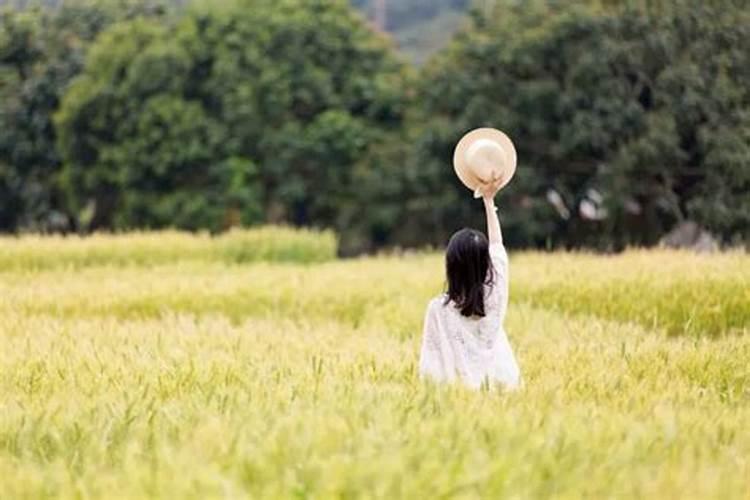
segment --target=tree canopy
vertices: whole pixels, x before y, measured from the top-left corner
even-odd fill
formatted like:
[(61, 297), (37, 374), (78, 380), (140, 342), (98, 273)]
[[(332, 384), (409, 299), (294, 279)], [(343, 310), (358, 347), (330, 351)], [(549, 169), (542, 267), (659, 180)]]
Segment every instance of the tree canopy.
[(78, 0), (66, 3), (55, 10), (49, 10), (36, 7), (25, 10), (0, 9), (0, 126), (0, 230), (35, 229), (53, 229), (65, 226), (67, 217), (56, 182), (61, 165), (52, 118), (71, 80), (80, 73), (88, 48), (98, 33), (117, 20), (146, 15), (154, 19), (164, 16), (167, 10), (159, 1), (141, 2), (126, 0)]
[(399, 127), (404, 111), (402, 90), (405, 83), (404, 69), (385, 44), (344, 2), (287, 0), (257, 1), (228, 4), (222, 9), (197, 5), (172, 26), (141, 19), (119, 23), (103, 34), (91, 48), (85, 69), (66, 94), (57, 118), (64, 168), (65, 190), (76, 212), (94, 203), (93, 227), (208, 227), (218, 230), (232, 223), (250, 224), (266, 218), (298, 224), (336, 225), (338, 209), (351, 197), (351, 167), (370, 144), (379, 141), (390, 127)]
[[(545, 245), (548, 240), (561, 244), (618, 247), (627, 244), (652, 243), (675, 222), (689, 217), (730, 239), (748, 238), (749, 222), (750, 156), (747, 119), (750, 108), (750, 20), (746, 10), (701, 2), (682, 2), (670, 8), (619, 8), (532, 2), (517, 7), (502, 5), (503, 12), (474, 15), (473, 25), (424, 71), (421, 83), (421, 132), (415, 164), (431, 169), (442, 185), (449, 185), (454, 174), (443, 166), (455, 142), (463, 132), (480, 125), (503, 127), (515, 140), (521, 163), (517, 179), (503, 196), (512, 241), (525, 245)], [(431, 206), (450, 229), (467, 218), (469, 209), (465, 193), (442, 194)]]
[[(483, 125), (501, 128), (512, 137), (520, 154), (516, 180), (501, 194), (501, 215), (508, 243), (515, 246), (620, 248), (635, 244), (653, 244), (681, 220), (694, 220), (727, 243), (750, 242), (750, 11), (746, 1), (613, 2), (499, 1), (477, 4), (466, 26), (444, 50), (417, 71), (399, 57), (392, 43), (344, 0), (237, 0), (194, 2), (178, 10), (170, 7), (181, 2), (71, 0), (56, 8), (2, 9), (0, 22), (0, 231), (78, 230), (174, 227), (219, 231), (232, 226), (269, 222), (337, 229), (345, 254), (386, 246), (440, 245), (461, 225), (481, 225), (481, 208), (456, 178), (451, 165), (453, 146), (466, 131)], [(407, 24), (411, 8), (461, 8), (465, 4), (448, 0), (439, 4), (411, 2), (393, 6), (404, 14), (391, 22)]]

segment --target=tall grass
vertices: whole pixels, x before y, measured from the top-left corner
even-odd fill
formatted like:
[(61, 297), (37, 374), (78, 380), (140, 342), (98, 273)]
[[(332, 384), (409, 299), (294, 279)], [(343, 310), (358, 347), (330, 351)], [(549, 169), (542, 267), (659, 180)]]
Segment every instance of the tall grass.
[(734, 336), (718, 340), (673, 339), (636, 327), (586, 318), (572, 319), (526, 306), (512, 308), (507, 326), (525, 374), (525, 389), (517, 394), (471, 393), (455, 388), (437, 388), (419, 383), (415, 372), (419, 335), (402, 340), (387, 333), (388, 325), (355, 328), (335, 320), (249, 319), (235, 325), (222, 316), (165, 315), (159, 318), (121, 320), (104, 317), (65, 319), (52, 315), (8, 314), (0, 327), (0, 390), (4, 396), (0, 416), (0, 486), (4, 498), (38, 497), (91, 498), (216, 498), (367, 497), (374, 498), (501, 497), (536, 498), (694, 498), (743, 499), (750, 486), (750, 446), (748, 397), (750, 338)]
[[(443, 288), (441, 255), (359, 259), (302, 265), (255, 260), (239, 266), (232, 257), (132, 261), (124, 248), (122, 261), (104, 260), (102, 265), (18, 265), (0, 274), (0, 498), (583, 498), (689, 498), (745, 499), (750, 486), (750, 336), (742, 322), (748, 304), (734, 301), (747, 279), (748, 255), (730, 254), (706, 258), (678, 252), (633, 252), (612, 258), (581, 254), (515, 254), (511, 255), (512, 295), (506, 327), (522, 368), (525, 388), (517, 394), (488, 389), (478, 393), (420, 383), (416, 371), (423, 314), (427, 300)], [(692, 316), (658, 292), (666, 290), (679, 298), (692, 297)], [(102, 236), (102, 246), (111, 251), (112, 241)], [(668, 336), (669, 330), (690, 335)]]
[(633, 251), (613, 256), (600, 256), (581, 254), (560, 254), (553, 257), (542, 254), (525, 254), (518, 259), (513, 280), (515, 298), (536, 305), (576, 314), (592, 315), (624, 322), (635, 322), (648, 327), (659, 327), (671, 334), (716, 335), (733, 332), (747, 332), (750, 327), (750, 254), (738, 252), (715, 255), (696, 255), (692, 253), (673, 251)]
[[(21, 309), (31, 314), (48, 312), (75, 317), (102, 315), (124, 318), (153, 317), (173, 311), (192, 314), (221, 314), (237, 322), (249, 317), (281, 316), (293, 319), (333, 317), (354, 327), (386, 321), (393, 334), (407, 337), (420, 327), (422, 309), (429, 298), (443, 290), (444, 279), (441, 255), (419, 255), (398, 259), (378, 258), (328, 262), (313, 266), (292, 266), (260, 261), (251, 266), (226, 266), (233, 258), (199, 261), (180, 261), (144, 270), (137, 267), (98, 267), (41, 271), (29, 282), (26, 273), (7, 273), (4, 283), (25, 282), (24, 288), (0, 284), (0, 309)], [(666, 333), (708, 336), (747, 332), (750, 327), (750, 255), (736, 253), (708, 257), (679, 252), (662, 251), (654, 252), (632, 252), (613, 257), (582, 254), (512, 254), (511, 259), (511, 301), (566, 313), (634, 323)], [(91, 284), (96, 282), (98, 293), (91, 295)]]
[(97, 234), (89, 236), (48, 236), (28, 235), (20, 237), (0, 237), (0, 271), (17, 270), (35, 270), (65, 268), (78, 269), (95, 266), (153, 266), (185, 261), (195, 261), (241, 263), (264, 261), (311, 263), (334, 259), (337, 251), (337, 242), (334, 233), (282, 227), (263, 227), (254, 229), (236, 230), (214, 237), (206, 233), (189, 233), (174, 231), (131, 233), (118, 235), (106, 234)]

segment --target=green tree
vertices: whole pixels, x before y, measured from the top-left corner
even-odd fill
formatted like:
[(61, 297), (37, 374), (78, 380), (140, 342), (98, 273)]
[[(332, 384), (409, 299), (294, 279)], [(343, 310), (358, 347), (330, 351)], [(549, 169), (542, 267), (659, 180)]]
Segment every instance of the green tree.
[(199, 99), (191, 99), (192, 73), (195, 69), (195, 60), (174, 35), (174, 27), (140, 18), (135, 20), (116, 24), (104, 33), (91, 48), (83, 74), (76, 79), (65, 96), (61, 110), (57, 117), (60, 146), (66, 160), (63, 179), (70, 205), (76, 212), (92, 206), (94, 217), (87, 223), (94, 228), (114, 228), (174, 226), (193, 229), (205, 227), (219, 229), (228, 222), (254, 222), (260, 217), (254, 180), (255, 168), (252, 162), (234, 157), (226, 149), (226, 128), (207, 113)]
[[(446, 230), (476, 214), (469, 196), (455, 180), (449, 162), (453, 145), (464, 132), (478, 126), (494, 126), (508, 131), (519, 150), (520, 163), (516, 181), (501, 195), (509, 241), (522, 245), (592, 245), (609, 248), (635, 243), (652, 243), (677, 220), (691, 217), (728, 239), (748, 237), (748, 183), (747, 118), (750, 107), (748, 14), (739, 4), (686, 1), (666, 5), (621, 7), (576, 5), (541, 1), (517, 6), (504, 2), (496, 4), (498, 11), (475, 11), (472, 26), (423, 72), (417, 152), (413, 161), (442, 184), (456, 186), (449, 194), (435, 190), (426, 220), (433, 220), (430, 239), (445, 238)], [(567, 207), (553, 206), (547, 196), (556, 193)], [(582, 206), (600, 205), (594, 214)]]
[(701, 2), (685, 1), (623, 11), (615, 28), (633, 40), (623, 51), (622, 58), (629, 57), (623, 65), (644, 115), (636, 134), (625, 139), (613, 154), (608, 185), (613, 209), (623, 212), (623, 200), (634, 200), (640, 205), (657, 213), (663, 227), (674, 220), (693, 219), (729, 241), (750, 240), (750, 54), (750, 5), (746, 2)]
[[(231, 179), (244, 178), (253, 189), (243, 192), (229, 209), (243, 211), (242, 223), (255, 222), (261, 212), (268, 221), (341, 228), (340, 207), (357, 202), (357, 187), (352, 185), (352, 172), (361, 155), (394, 128), (399, 128), (405, 111), (404, 88), (408, 79), (403, 65), (396, 59), (386, 41), (374, 34), (344, 1), (248, 0), (225, 4), (207, 3), (194, 6), (176, 26), (160, 26), (141, 20), (120, 24), (103, 34), (92, 49), (84, 71), (66, 94), (57, 122), (65, 165), (66, 192), (75, 211), (95, 202), (94, 226), (119, 227), (178, 225), (192, 227), (198, 218), (183, 220), (166, 210), (150, 211), (155, 206), (177, 207), (172, 201), (156, 204), (151, 200), (195, 199), (203, 189), (220, 190)], [(224, 218), (214, 217), (208, 226), (220, 228)]]
[(116, 20), (145, 15), (153, 18), (164, 16), (167, 10), (159, 2), (127, 0), (72, 0), (55, 9), (30, 8), (26, 10), (2, 9), (0, 13), (0, 131), (0, 218), (0, 230), (59, 228), (65, 224), (62, 200), (56, 185), (56, 176), (60, 168), (60, 159), (55, 145), (56, 139), (52, 118), (71, 79), (80, 72), (88, 45), (99, 32)]
[(48, 123), (45, 119), (50, 105), (44, 93), (50, 80), (54, 79), (53, 75), (40, 73), (39, 66), (45, 55), (46, 46), (42, 38), (44, 31), (41, 15), (38, 11), (20, 12), (5, 10), (0, 13), (0, 129), (0, 206), (0, 230), (15, 230), (26, 216), (36, 215), (47, 208), (50, 202), (48, 178), (56, 163), (54, 148), (45, 148), (45, 139), (49, 133)]

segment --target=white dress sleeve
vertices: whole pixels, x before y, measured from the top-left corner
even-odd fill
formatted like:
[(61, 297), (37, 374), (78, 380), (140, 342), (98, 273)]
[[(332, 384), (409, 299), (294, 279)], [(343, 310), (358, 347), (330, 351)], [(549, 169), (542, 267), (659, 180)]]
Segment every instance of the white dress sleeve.
[(485, 312), (487, 316), (493, 316), (499, 322), (498, 326), (503, 324), (507, 310), (509, 290), (509, 269), (507, 252), (502, 242), (490, 243), (489, 250), (493, 274), (493, 280), (492, 285), (487, 287), (485, 298)]
[(502, 332), (495, 346), (496, 358), (494, 366), (495, 373), (494, 378), (504, 383), (508, 389), (517, 389), (522, 385), (520, 377), (520, 370), (503, 327), (508, 305), (509, 295), (509, 266), (507, 253), (501, 241), (490, 245), (490, 253), (494, 276), (493, 284), (486, 294), (485, 310), (486, 316), (482, 320), (489, 331)]

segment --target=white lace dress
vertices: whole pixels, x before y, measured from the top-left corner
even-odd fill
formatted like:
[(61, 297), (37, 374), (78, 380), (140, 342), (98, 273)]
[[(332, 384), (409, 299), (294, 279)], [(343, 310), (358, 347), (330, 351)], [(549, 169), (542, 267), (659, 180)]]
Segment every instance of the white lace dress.
[(491, 262), (495, 272), (494, 287), (485, 286), (485, 316), (473, 318), (463, 316), (453, 302), (445, 304), (446, 294), (441, 295), (431, 300), (426, 311), (419, 368), (420, 376), (440, 382), (452, 382), (458, 379), (471, 388), (479, 388), (485, 380), (491, 383), (499, 383), (514, 390), (520, 386), (520, 371), (503, 327), (508, 303), (508, 256), (502, 243), (492, 243), (490, 247)]

